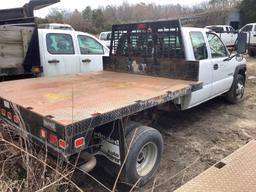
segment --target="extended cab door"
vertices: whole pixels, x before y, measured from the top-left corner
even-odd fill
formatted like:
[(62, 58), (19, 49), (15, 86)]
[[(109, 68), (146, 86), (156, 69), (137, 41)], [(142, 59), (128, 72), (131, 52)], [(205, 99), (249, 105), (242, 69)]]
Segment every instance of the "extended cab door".
[(251, 44), (256, 44), (256, 25), (250, 24), (246, 25), (240, 30), (242, 32), (246, 32), (248, 34), (247, 37), (247, 42)]
[(251, 44), (256, 45), (256, 26), (254, 23), (251, 34), (251, 38), (250, 41), (251, 39)]
[(102, 71), (103, 69), (103, 57), (108, 50), (109, 49), (105, 47), (95, 38), (86, 34), (82, 34), (82, 33), (77, 35), (78, 42), (80, 51), (80, 72), (82, 73), (87, 72), (98, 71)]
[(229, 60), (225, 61), (225, 59), (227, 59), (229, 55), (229, 53), (227, 49), (223, 43), (217, 35), (213, 33), (207, 33), (207, 37), (209, 45), (210, 50), (211, 64), (211, 71), (213, 72), (212, 81), (212, 86), (211, 97), (213, 97), (221, 94), (229, 90), (231, 86), (233, 81), (234, 69), (234, 64), (232, 60)]
[(74, 74), (79, 73), (79, 60), (78, 51), (75, 46), (74, 39), (74, 31), (47, 30), (49, 29), (40, 29), (39, 37), (40, 47), (40, 54), (41, 64), (43, 68), (43, 76), (55, 76), (69, 74)]
[[(211, 62), (209, 58), (209, 52), (207, 48), (208, 46), (206, 34), (201, 31), (189, 31), (189, 36), (191, 43), (188, 43), (188, 41), (183, 42), (187, 45), (188, 49), (187, 54), (194, 54), (189, 56), (189, 59), (196, 60), (199, 62), (199, 81), (203, 82), (203, 88), (199, 90), (195, 91), (189, 96), (187, 96), (182, 104), (182, 110), (187, 109), (197, 105), (209, 99), (211, 95), (212, 85), (212, 81), (213, 73), (212, 66)], [(188, 50), (193, 50), (193, 52), (192, 52)]]

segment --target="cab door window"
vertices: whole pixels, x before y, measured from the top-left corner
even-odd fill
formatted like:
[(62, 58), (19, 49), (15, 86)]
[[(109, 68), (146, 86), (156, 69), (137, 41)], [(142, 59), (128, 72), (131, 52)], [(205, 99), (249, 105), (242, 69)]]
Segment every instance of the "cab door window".
[(203, 35), (202, 32), (190, 32), (190, 36), (193, 48), (194, 55), (196, 60), (200, 60), (207, 59), (208, 57), (207, 49), (205, 40)]
[(46, 35), (46, 39), (47, 49), (49, 53), (54, 55), (59, 54), (57, 55), (69, 54), (73, 54), (75, 53), (74, 48), (72, 37), (71, 35), (67, 34), (60, 34), (54, 33), (50, 33)]
[(217, 58), (224, 57), (228, 56), (228, 54), (227, 50), (225, 46), (218, 36), (214, 34), (210, 33), (207, 33), (207, 36), (210, 48), (212, 58)]
[(78, 40), (81, 54), (84, 55), (95, 55), (104, 54), (104, 49), (103, 47), (99, 42), (92, 38), (88, 36), (80, 35), (78, 35)]
[(252, 25), (249, 25), (245, 26), (242, 30), (242, 32), (251, 32), (253, 27)]

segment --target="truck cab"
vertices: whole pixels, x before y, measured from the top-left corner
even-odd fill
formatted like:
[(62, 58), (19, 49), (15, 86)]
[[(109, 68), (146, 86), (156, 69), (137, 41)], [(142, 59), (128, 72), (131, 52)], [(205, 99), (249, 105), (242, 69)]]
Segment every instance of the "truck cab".
[(247, 33), (247, 37), (248, 49), (248, 54), (253, 57), (255, 57), (256, 55), (256, 23), (250, 23), (246, 25), (239, 30), (241, 32)]
[(110, 48), (111, 38), (111, 33), (112, 35), (111, 31), (107, 31), (105, 32), (101, 32), (99, 36), (100, 41), (105, 44), (108, 48)]
[(70, 25), (64, 24), (53, 23), (37, 25), (34, 15), (34, 10), (37, 10), (59, 2), (59, 0), (32, 0), (22, 7), (18, 8), (0, 10), (0, 61), (0, 81), (12, 80), (42, 76), (53, 76), (82, 73), (94, 71), (101, 71), (103, 68), (103, 56), (109, 56), (109, 50), (106, 46), (93, 36), (87, 33), (75, 31)]
[(40, 52), (40, 56), (42, 71), (42, 76), (53, 76), (71, 74), (75, 74), (88, 72), (99, 71), (103, 70), (103, 56), (109, 56), (109, 49), (103, 44), (95, 37), (87, 33), (80, 32), (72, 30), (46, 29), (38, 29), (39, 48)]
[[(199, 81), (203, 81), (203, 89), (194, 92), (190, 95), (184, 98), (185, 99), (181, 102), (182, 109), (190, 108), (203, 102), (210, 99), (228, 92), (231, 88), (234, 81), (240, 73), (243, 77), (245, 81), (246, 69), (246, 59), (237, 60), (236, 57), (232, 57), (229, 51), (226, 47), (224, 43), (221, 39), (218, 34), (208, 29), (192, 28), (183, 27), (182, 30), (183, 42), (186, 55), (186, 60), (191, 61), (199, 61)], [(244, 90), (244, 85), (242, 82), (237, 91), (237, 99), (243, 95)]]

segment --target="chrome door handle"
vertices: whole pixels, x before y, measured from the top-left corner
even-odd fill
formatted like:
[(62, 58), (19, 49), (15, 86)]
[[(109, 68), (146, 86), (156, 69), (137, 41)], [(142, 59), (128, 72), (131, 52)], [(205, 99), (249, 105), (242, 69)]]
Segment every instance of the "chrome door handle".
[(61, 62), (59, 60), (53, 59), (54, 60), (49, 60), (48, 63), (51, 64), (56, 64)]
[(92, 61), (89, 59), (85, 59), (81, 61), (84, 63), (90, 63)]

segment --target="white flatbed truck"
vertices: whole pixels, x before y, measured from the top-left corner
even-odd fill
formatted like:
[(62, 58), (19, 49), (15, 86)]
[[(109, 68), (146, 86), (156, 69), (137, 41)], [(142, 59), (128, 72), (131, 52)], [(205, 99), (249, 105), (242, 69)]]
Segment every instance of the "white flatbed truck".
[[(243, 99), (246, 75), (246, 60), (230, 54), (218, 35), (206, 29), (194, 28), (182, 28), (179, 20), (167, 20), (117, 25), (113, 25), (111, 43), (111, 56), (104, 65), (104, 71), (81, 74), (39, 78), (6, 82), (0, 83), (0, 112), (1, 129), (13, 129), (17, 132), (24, 132), (38, 145), (42, 147), (47, 145), (49, 153), (61, 156), (67, 161), (81, 153), (89, 159), (97, 159), (97, 164), (113, 175), (117, 175), (123, 164), (120, 180), (133, 184), (139, 180), (138, 184), (142, 185), (149, 181), (155, 174), (159, 166), (163, 150), (163, 139), (158, 129), (141, 124), (140, 121), (160, 107), (169, 107), (175, 105), (178, 109), (184, 110), (193, 107), (210, 99), (225, 94), (230, 103), (237, 103)], [(81, 165), (85, 167), (89, 160)], [(246, 51), (239, 48), (241, 53)]]

